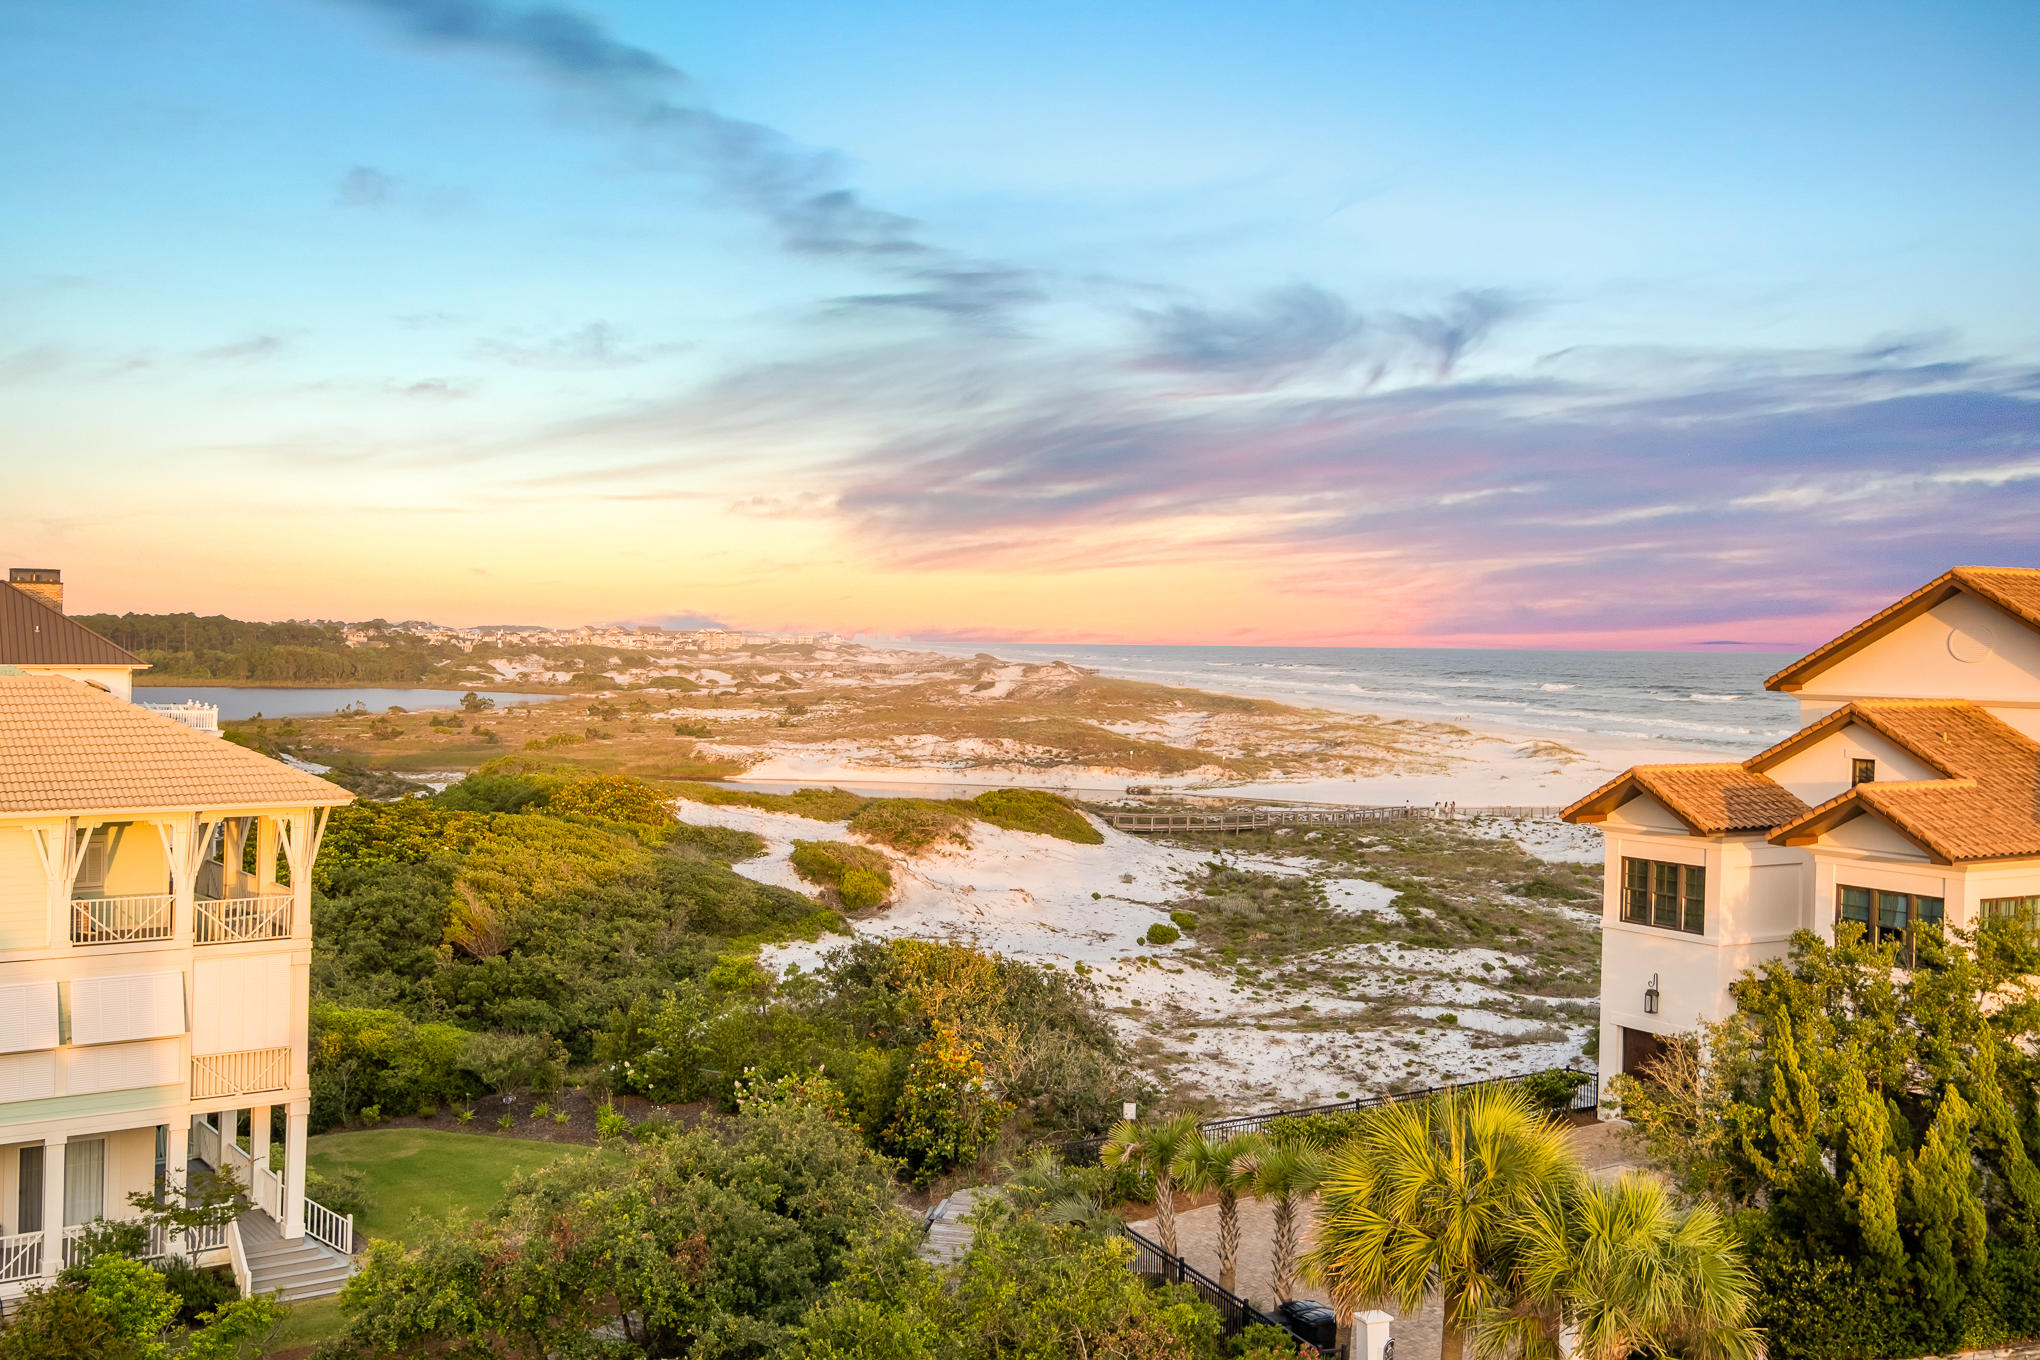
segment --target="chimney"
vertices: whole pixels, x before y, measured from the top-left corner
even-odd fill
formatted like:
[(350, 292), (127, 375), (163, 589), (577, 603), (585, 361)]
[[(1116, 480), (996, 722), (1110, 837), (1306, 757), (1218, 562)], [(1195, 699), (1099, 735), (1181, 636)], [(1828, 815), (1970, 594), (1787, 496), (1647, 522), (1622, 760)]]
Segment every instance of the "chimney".
[(63, 589), (60, 570), (55, 568), (36, 568), (17, 567), (9, 569), (8, 578), (9, 584), (34, 597), (59, 612), (63, 612)]

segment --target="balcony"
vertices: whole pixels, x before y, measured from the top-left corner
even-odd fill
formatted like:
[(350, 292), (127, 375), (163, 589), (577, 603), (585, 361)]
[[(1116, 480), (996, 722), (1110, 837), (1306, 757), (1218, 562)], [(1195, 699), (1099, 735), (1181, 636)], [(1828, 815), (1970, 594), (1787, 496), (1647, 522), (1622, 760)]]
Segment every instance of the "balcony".
[(238, 1096), (285, 1089), (288, 1085), (290, 1050), (284, 1047), (199, 1056), (192, 1057), (191, 1093), (194, 1100)]
[(195, 904), (194, 925), (194, 942), (203, 945), (289, 938), (291, 933), (293, 896), (287, 893), (217, 899), (198, 899)]
[(168, 941), (172, 936), (174, 898), (168, 894), (140, 895), (73, 899), (71, 906), (71, 942), (78, 945), (92, 945)]
[(217, 705), (205, 704), (193, 700), (177, 704), (161, 703), (138, 703), (137, 706), (171, 718), (208, 735), (221, 736)]

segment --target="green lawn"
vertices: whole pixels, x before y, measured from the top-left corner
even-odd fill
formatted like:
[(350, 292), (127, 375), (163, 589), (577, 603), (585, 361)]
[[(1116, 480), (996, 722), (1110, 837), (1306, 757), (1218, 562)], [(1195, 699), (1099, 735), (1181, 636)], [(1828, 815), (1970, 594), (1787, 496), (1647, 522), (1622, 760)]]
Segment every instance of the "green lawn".
[(404, 1241), (415, 1211), (438, 1217), (458, 1207), (478, 1216), (495, 1205), (513, 1174), (532, 1171), (571, 1156), (590, 1154), (593, 1149), (502, 1136), (407, 1128), (337, 1132), (309, 1139), (307, 1156), (312, 1166), (327, 1174), (344, 1167), (357, 1168), (365, 1174), (374, 1206), (356, 1221), (357, 1232)]

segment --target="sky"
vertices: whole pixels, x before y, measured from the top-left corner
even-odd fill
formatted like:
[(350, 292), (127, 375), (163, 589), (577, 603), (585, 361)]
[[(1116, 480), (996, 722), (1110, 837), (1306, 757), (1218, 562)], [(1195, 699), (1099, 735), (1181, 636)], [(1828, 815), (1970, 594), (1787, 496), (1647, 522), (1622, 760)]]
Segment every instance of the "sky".
[(1955, 563), (2040, 564), (2040, 8), (2031, 5), (1224, 3), (518, 3), (495, 0), (0, 0), (0, 556), (64, 569), (72, 608), (481, 623), (716, 618), (740, 627), (1041, 641), (1790, 649), (1819, 641)]

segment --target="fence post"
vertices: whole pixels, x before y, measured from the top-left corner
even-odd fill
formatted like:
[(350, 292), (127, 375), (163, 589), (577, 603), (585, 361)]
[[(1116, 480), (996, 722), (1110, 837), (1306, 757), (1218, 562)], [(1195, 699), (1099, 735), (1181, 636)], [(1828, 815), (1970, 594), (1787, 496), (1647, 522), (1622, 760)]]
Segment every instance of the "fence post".
[(1385, 1360), (1390, 1353), (1392, 1317), (1381, 1310), (1371, 1310), (1353, 1315), (1352, 1323), (1353, 1343), (1351, 1350), (1351, 1360)]

